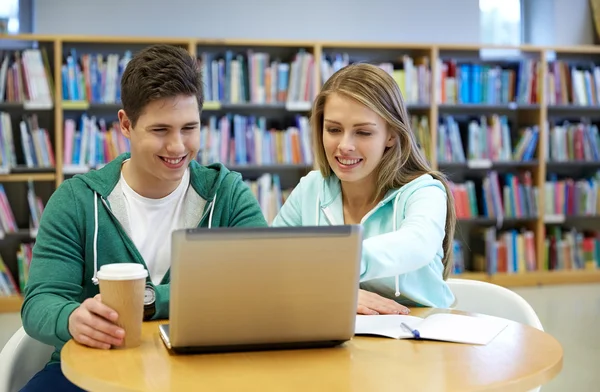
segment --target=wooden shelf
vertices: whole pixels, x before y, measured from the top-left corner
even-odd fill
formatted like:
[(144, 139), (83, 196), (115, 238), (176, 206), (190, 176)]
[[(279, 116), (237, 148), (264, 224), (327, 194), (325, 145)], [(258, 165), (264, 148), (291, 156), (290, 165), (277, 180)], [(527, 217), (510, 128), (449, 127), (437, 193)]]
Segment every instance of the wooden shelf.
[(56, 173), (19, 173), (17, 174), (8, 174), (0, 175), (0, 183), (5, 182), (17, 182), (38, 181), (56, 181)]
[(298, 171), (312, 170), (314, 166), (307, 164), (244, 164), (240, 165), (225, 165), (229, 170), (242, 172), (247, 171), (262, 171), (266, 172), (277, 171), (287, 171), (300, 170)]
[(503, 217), (500, 221), (500, 219), (486, 217), (482, 216), (466, 218), (458, 218), (456, 223), (467, 223), (485, 226), (490, 226), (495, 225), (498, 223), (502, 223), (503, 226), (513, 225), (517, 224), (524, 225), (529, 224), (538, 220), (538, 217)]
[(529, 110), (539, 110), (541, 106), (538, 104), (523, 104), (510, 103), (506, 104), (438, 104), (439, 111), (442, 112), (501, 112), (522, 110), (520, 111)]
[[(481, 171), (510, 169), (527, 168), (532, 169), (539, 165), (539, 161), (535, 160), (523, 161), (502, 161), (480, 160), (469, 160), (465, 162), (438, 162), (438, 169), (443, 170)], [(599, 167), (600, 163), (598, 163)]]
[[(86, 110), (95, 115), (116, 114), (121, 105), (62, 101), (62, 61), (70, 46), (107, 50), (112, 47), (122, 50), (129, 47), (134, 51), (146, 45), (164, 43), (185, 47), (195, 57), (204, 50), (218, 52), (226, 49), (261, 48), (267, 52), (289, 51), (301, 48), (314, 54), (315, 64), (320, 64), (322, 56), (337, 51), (385, 57), (382, 61), (395, 60), (403, 54), (427, 57), (433, 79), (429, 96), (433, 98), (438, 74), (436, 68), (439, 60), (450, 57), (463, 58), (480, 58), (480, 50), (512, 50), (540, 62), (541, 78), (546, 78), (551, 52), (555, 52), (558, 58), (580, 56), (600, 59), (600, 46), (557, 47), (526, 45), (519, 46), (474, 44), (449, 44), (427, 43), (310, 40), (210, 39), (191, 37), (89, 36), (80, 35), (24, 34), (20, 35), (0, 35), (0, 40), (11, 40), (30, 44), (35, 42), (48, 47), (54, 59), (49, 59), (53, 69), (53, 95), (57, 100), (53, 107), (42, 108), (19, 103), (1, 103), (0, 109), (19, 115), (26, 110), (53, 114), (56, 167), (49, 171), (23, 171), (0, 174), (0, 182), (52, 181), (58, 186), (71, 175), (88, 169), (64, 165), (63, 149), (64, 141), (63, 127), (65, 118), (71, 118)], [(573, 177), (600, 168), (600, 162), (572, 162), (560, 163), (548, 162), (544, 154), (535, 154), (537, 160), (528, 162), (470, 162), (463, 164), (446, 164), (437, 162), (438, 123), (441, 117), (448, 115), (459, 117), (494, 114), (506, 115), (518, 123), (538, 126), (541, 131), (537, 151), (545, 151), (548, 130), (545, 125), (548, 118), (559, 118), (564, 115), (575, 117), (600, 117), (597, 106), (549, 105), (544, 98), (533, 104), (508, 103), (504, 104), (444, 104), (432, 99), (430, 104), (407, 104), (409, 114), (428, 117), (431, 145), (429, 153), (433, 170), (441, 169), (458, 179), (470, 177), (478, 180), (490, 170), (505, 172), (514, 169), (527, 169), (531, 171), (534, 184), (539, 190), (540, 199), (538, 211), (545, 211), (544, 184), (548, 172), (565, 173)], [(572, 283), (593, 281), (600, 282), (600, 271), (553, 271), (509, 275), (464, 274), (475, 278), (509, 286)], [(222, 112), (253, 113), (267, 117), (274, 114), (282, 118), (311, 110), (310, 103), (302, 102), (291, 104), (282, 103), (263, 105), (249, 103), (233, 104), (206, 101), (202, 112), (208, 115), (218, 115)], [(277, 173), (296, 183), (299, 174), (315, 168), (302, 165), (228, 165), (230, 169), (242, 172), (245, 177), (267, 172)], [(535, 218), (517, 219), (503, 219), (503, 225), (528, 227), (536, 233), (536, 255), (543, 254), (546, 225), (545, 216)], [(461, 220), (460, 224), (468, 228), (474, 225), (492, 226), (496, 224), (495, 219), (475, 218), (470, 220)], [(567, 218), (565, 222), (586, 223), (593, 224), (597, 218)], [(321, 68), (316, 66), (314, 77), (316, 91), (321, 87)], [(547, 87), (541, 87), (540, 96), (545, 97)], [(508, 61), (520, 61), (516, 57)]]
[(11, 313), (20, 312), (23, 300), (21, 296), (0, 296), (0, 313)]
[(490, 275), (485, 273), (467, 272), (460, 274), (452, 275), (452, 278), (477, 280), (491, 283), (506, 287), (521, 287), (547, 285), (568, 284), (595, 283), (600, 283), (600, 269), (596, 270), (567, 270), (545, 271), (539, 271), (513, 274), (501, 273)]

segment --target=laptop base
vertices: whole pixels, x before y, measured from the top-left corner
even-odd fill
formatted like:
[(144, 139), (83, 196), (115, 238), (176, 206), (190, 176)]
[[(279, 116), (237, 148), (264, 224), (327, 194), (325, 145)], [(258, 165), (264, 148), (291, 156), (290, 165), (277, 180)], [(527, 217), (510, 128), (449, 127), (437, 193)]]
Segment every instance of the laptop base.
[(168, 350), (175, 354), (204, 354), (227, 353), (241, 352), (264, 351), (289, 350), (309, 349), (332, 348), (343, 345), (348, 340), (331, 340), (321, 341), (299, 342), (272, 343), (250, 344), (223, 345), (207, 346), (172, 347), (169, 338), (169, 324), (163, 324), (159, 326), (160, 336)]

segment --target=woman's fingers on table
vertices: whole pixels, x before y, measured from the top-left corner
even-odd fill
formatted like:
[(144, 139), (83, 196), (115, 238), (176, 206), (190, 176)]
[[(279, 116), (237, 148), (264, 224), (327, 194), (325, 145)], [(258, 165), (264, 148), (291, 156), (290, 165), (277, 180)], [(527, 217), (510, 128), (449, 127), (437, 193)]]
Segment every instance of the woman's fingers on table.
[(358, 304), (357, 313), (362, 314), (409, 314), (410, 310), (406, 307), (392, 300), (371, 292), (360, 289), (358, 297)]

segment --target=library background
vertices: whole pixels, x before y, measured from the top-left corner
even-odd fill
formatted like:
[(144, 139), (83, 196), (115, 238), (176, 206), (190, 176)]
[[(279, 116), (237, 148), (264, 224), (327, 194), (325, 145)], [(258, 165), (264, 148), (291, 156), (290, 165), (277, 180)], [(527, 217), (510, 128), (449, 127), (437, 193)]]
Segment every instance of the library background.
[[(587, 43), (563, 26), (557, 14), (593, 8), (593, 1), (465, 0), (449, 5), (440, 0), (401, 2), (372, 1), (371, 8), (393, 7), (393, 17), (382, 15), (383, 21), (360, 21), (361, 2), (347, 2), (354, 15), (331, 18), (318, 13), (338, 13), (336, 4), (256, 5), (259, 10), (246, 14), (247, 5), (239, 5), (240, 16), (228, 15), (233, 0), (224, 0), (218, 5), (189, 5), (175, 0), (172, 8), (196, 7), (197, 18), (178, 14), (182, 20), (168, 20), (141, 1), (102, 2), (2, 0), (0, 10), (0, 312), (18, 312), (40, 216), (54, 189), (71, 176), (99, 168), (129, 147), (118, 128), (119, 80), (132, 54), (153, 42), (181, 46), (196, 57), (203, 74), (206, 102), (202, 115), (201, 148), (197, 158), (203, 164), (219, 161), (242, 174), (257, 197), (267, 220), (271, 221), (301, 176), (313, 169), (309, 121), (311, 100), (330, 75), (346, 64), (363, 61), (377, 64), (392, 74), (401, 89), (409, 109), (413, 129), (432, 167), (449, 175), (458, 219), (455, 243), (454, 276), (493, 282), (507, 287), (600, 282), (600, 136), (598, 129), (600, 114), (600, 53), (591, 13), (586, 14)], [(424, 20), (410, 21), (411, 13), (421, 13)], [(274, 17), (279, 12), (286, 14), (285, 22)]]

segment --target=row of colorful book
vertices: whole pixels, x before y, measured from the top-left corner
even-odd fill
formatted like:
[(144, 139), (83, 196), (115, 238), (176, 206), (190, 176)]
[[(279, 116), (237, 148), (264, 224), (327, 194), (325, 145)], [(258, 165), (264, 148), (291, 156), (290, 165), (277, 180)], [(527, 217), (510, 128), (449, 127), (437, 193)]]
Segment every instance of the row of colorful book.
[[(10, 172), (11, 168), (23, 165), (29, 168), (47, 168), (55, 166), (55, 158), (50, 136), (48, 130), (39, 127), (37, 115), (26, 115), (19, 123), (19, 131), (13, 130), (13, 125), (11, 115), (5, 112), (0, 112), (0, 168), (2, 172)], [(18, 159), (17, 148), (20, 147), (22, 159)]]
[[(428, 56), (421, 56), (414, 58), (408, 55), (402, 55), (395, 61), (391, 61), (379, 63), (374, 63), (387, 72), (395, 79), (402, 93), (405, 103), (409, 105), (420, 104), (431, 104), (431, 84), (432, 82), (431, 69)], [(328, 53), (322, 55), (321, 66), (321, 80), (323, 84), (336, 72), (340, 69), (348, 65), (360, 61), (351, 59), (349, 53)]]
[[(517, 141), (513, 145), (513, 136), (506, 116), (493, 115), (489, 116), (481, 116), (477, 119), (473, 119), (460, 123), (452, 115), (442, 116), (438, 129), (437, 150), (438, 163), (464, 163), (481, 160), (496, 162), (521, 161), (532, 161), (535, 157), (539, 134), (538, 126), (527, 127), (520, 129)], [(463, 145), (463, 134), (466, 134), (466, 146)]]
[(0, 102), (17, 103), (33, 103), (45, 105), (51, 105), (53, 101), (53, 82), (46, 51), (38, 49), (27, 49), (18, 51), (5, 50), (0, 51)]
[(62, 101), (86, 101), (90, 103), (112, 104), (120, 102), (120, 84), (123, 73), (132, 55), (131, 51), (127, 51), (122, 55), (115, 53), (105, 55), (86, 53), (79, 55), (74, 47), (66, 51), (65, 59), (61, 67), (62, 81)]
[(600, 66), (588, 61), (584, 62), (574, 62), (570, 63), (558, 60), (550, 63), (548, 67), (547, 76), (547, 105), (554, 105), (600, 106)]
[(282, 189), (279, 175), (268, 173), (260, 175), (257, 179), (252, 180), (246, 179), (245, 181), (258, 201), (266, 221), (271, 224), (281, 208), (291, 193), (291, 189)]
[(596, 231), (583, 231), (572, 228), (565, 228), (558, 226), (554, 226), (549, 229), (544, 242), (544, 256), (541, 267), (542, 270), (563, 270), (584, 269), (591, 270), (600, 268), (600, 232)]
[(600, 216), (600, 171), (597, 171), (593, 177), (579, 179), (567, 178), (560, 179), (553, 173), (549, 174), (549, 179), (545, 184), (545, 215), (548, 216), (556, 215), (568, 217), (569, 216)]
[(479, 229), (479, 232), (473, 233), (472, 242), (470, 246), (473, 250), (471, 261), (471, 267), (473, 271), (486, 272), (489, 274), (500, 273), (521, 273), (537, 270), (537, 266), (538, 258), (536, 254), (536, 245), (534, 232), (527, 229), (514, 229), (499, 231), (493, 227)]
[(586, 161), (600, 161), (600, 136), (597, 124), (581, 123), (571, 123), (567, 121), (561, 125), (556, 124), (548, 128), (548, 140), (545, 153), (548, 162)]
[[(8, 198), (6, 192), (4, 185), (0, 183), (0, 238), (4, 237), (5, 234), (18, 232), (20, 228), (18, 227), (15, 216)], [(39, 227), (39, 223), (44, 209), (43, 203), (40, 197), (36, 194), (33, 182), (28, 180), (27, 185), (27, 201), (29, 209), (29, 230), (35, 230)]]
[(0, 256), (0, 297), (5, 296), (15, 296), (23, 293), (29, 276), (29, 272), (33, 249), (33, 243), (21, 243), (17, 252), (17, 259), (18, 277), (14, 277), (8, 268), (1, 255)]
[(294, 124), (284, 129), (276, 129), (268, 126), (266, 117), (262, 117), (235, 115), (226, 115), (221, 117), (211, 116), (207, 124), (202, 126), (200, 131), (201, 143), (201, 148), (198, 155), (198, 161), (203, 164), (209, 164), (215, 162), (221, 162), (227, 165), (245, 165), (249, 164), (262, 165), (285, 164), (312, 165), (313, 159), (310, 128), (308, 118), (304, 116), (296, 115)]
[(435, 89), (437, 102), (441, 104), (486, 104), (493, 105), (514, 103), (523, 104), (531, 104), (540, 103), (539, 95), (541, 90), (540, 65), (538, 61), (527, 59), (517, 62), (505, 64), (490, 64), (452, 59), (438, 59), (437, 68), (438, 72)]
[(532, 218), (537, 216), (539, 193), (538, 187), (533, 186), (531, 172), (527, 171), (517, 174), (510, 173), (502, 175), (492, 170), (483, 179), (480, 186), (476, 187), (474, 180), (468, 180), (463, 183), (450, 182), (450, 188), (455, 201), (455, 210), (458, 219), (468, 219), (481, 217), (501, 220), (505, 218)]
[(272, 55), (266, 52), (256, 52), (250, 48), (243, 52), (236, 52), (227, 49), (224, 54), (207, 52), (203, 52), (199, 55), (198, 63), (201, 70), (205, 89), (205, 100), (226, 103), (237, 104), (241, 103), (264, 104), (310, 102), (315, 98), (315, 71), (314, 55), (302, 49), (297, 52), (293, 59), (283, 59)]
[(79, 166), (94, 167), (108, 163), (122, 153), (130, 151), (130, 141), (121, 132), (119, 123), (115, 121), (109, 122), (102, 118), (91, 117), (84, 113), (77, 122), (73, 119), (66, 119), (64, 125), (64, 146), (63, 161), (65, 166)]
[(428, 116), (411, 115), (411, 129), (414, 134), (416, 138), (417, 143), (421, 151), (429, 162), (431, 162), (431, 142), (431, 133)]
[[(276, 58), (269, 54), (248, 49), (242, 52), (227, 50), (223, 53), (201, 52), (198, 57), (203, 73), (207, 100), (231, 103), (249, 102), (254, 103), (270, 103), (292, 101), (310, 102), (314, 96), (314, 55), (302, 49), (291, 59)], [(439, 58), (435, 92), (437, 102), (441, 104), (538, 104), (541, 89), (540, 62), (530, 59), (495, 64), (446, 58)], [(132, 53), (127, 50), (122, 53), (77, 53), (76, 48), (65, 48), (65, 57), (61, 66), (62, 82), (62, 99), (98, 103), (118, 103), (120, 99), (120, 79)], [(0, 52), (0, 102), (52, 102), (53, 84), (47, 52), (43, 49), (5, 50)], [(600, 101), (600, 68), (593, 63), (557, 61), (550, 61), (546, 77), (548, 105), (598, 105)], [(430, 102), (431, 68), (428, 57), (403, 55), (397, 60), (381, 63), (397, 80), (408, 104), (425, 104)], [(352, 62), (347, 53), (323, 53), (321, 67), (322, 83), (335, 71)], [(366, 56), (356, 61), (371, 61)]]
[[(572, 228), (564, 228), (556, 226), (550, 229), (546, 236), (542, 255), (536, 255), (534, 232), (526, 229), (515, 229), (499, 231), (493, 227), (483, 229), (473, 234), (472, 242), (469, 246), (472, 250), (471, 259), (462, 263), (469, 263), (468, 271), (479, 272), (485, 272), (489, 274), (502, 273), (524, 273), (532, 271), (577, 270), (595, 270), (600, 268), (600, 233), (596, 231), (583, 231)], [(459, 272), (463, 272), (468, 269), (458, 267)], [(459, 255), (464, 245), (459, 244)]]
[(456, 274), (455, 275), (463, 273), (468, 269), (466, 269), (467, 263), (466, 256), (464, 251), (462, 242), (455, 238), (453, 241), (453, 259), (452, 257), (453, 263), (452, 274)]
[[(253, 164), (257, 165), (294, 164), (311, 165), (313, 160), (310, 129), (307, 116), (295, 116), (295, 124), (282, 130), (268, 127), (266, 117), (245, 116), (228, 114), (221, 117), (212, 116), (200, 128), (200, 148), (197, 158), (199, 162), (206, 165), (217, 161), (229, 165), (242, 165)], [(121, 132), (118, 122), (108, 123), (105, 119), (83, 114), (78, 121), (71, 119), (65, 120), (64, 135), (64, 165), (68, 167), (96, 167), (107, 163), (120, 154), (130, 150), (130, 142)]]

